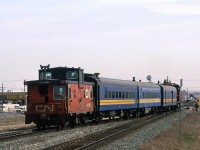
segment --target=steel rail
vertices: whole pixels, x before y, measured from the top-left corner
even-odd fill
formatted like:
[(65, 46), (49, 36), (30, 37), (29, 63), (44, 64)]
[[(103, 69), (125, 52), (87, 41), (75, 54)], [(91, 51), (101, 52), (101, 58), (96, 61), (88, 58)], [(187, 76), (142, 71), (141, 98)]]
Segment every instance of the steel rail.
[(33, 134), (32, 135), (40, 133), (43, 134), (45, 132), (55, 131), (55, 129), (53, 128), (51, 129), (39, 130), (36, 128), (28, 128), (30, 129), (17, 130), (13, 131), (9, 131), (0, 133), (0, 141), (3, 140), (5, 140), (11, 138), (15, 138), (21, 136), (25, 136), (29, 135)]
[(23, 135), (32, 134), (33, 133), (33, 129), (29, 129), (25, 130), (19, 130), (6, 132), (0, 133), (0, 140), (11, 138)]

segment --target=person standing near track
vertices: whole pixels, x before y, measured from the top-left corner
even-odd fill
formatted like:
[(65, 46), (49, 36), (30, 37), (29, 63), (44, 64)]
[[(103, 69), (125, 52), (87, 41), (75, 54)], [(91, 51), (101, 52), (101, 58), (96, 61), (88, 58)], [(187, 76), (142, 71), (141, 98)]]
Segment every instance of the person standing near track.
[(198, 105), (197, 101), (194, 105), (195, 110), (197, 113), (198, 109)]

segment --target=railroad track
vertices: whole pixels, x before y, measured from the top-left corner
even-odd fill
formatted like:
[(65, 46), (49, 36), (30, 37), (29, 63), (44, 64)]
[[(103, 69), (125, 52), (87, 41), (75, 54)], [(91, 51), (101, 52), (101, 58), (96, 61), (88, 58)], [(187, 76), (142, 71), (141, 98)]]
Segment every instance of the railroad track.
[[(0, 133), (0, 141), (5, 140), (12, 138), (16, 138), (24, 136), (28, 136), (36, 134), (43, 134), (49, 132), (60, 131), (60, 129), (56, 127), (53, 126), (53, 127), (48, 128), (40, 130), (39, 130), (36, 128), (22, 129), (20, 130), (8, 131)], [(61, 131), (65, 130), (69, 130), (69, 126), (67, 126)], [(81, 127), (81, 125), (77, 125), (77, 127)], [(105, 121), (105, 122), (106, 123), (108, 120)]]
[(0, 140), (4, 140), (10, 138), (14, 138), (14, 137), (26, 135), (31, 134), (33, 133), (33, 129), (27, 129), (25, 130), (19, 130), (6, 132), (0, 133)]
[(13, 131), (9, 131), (0, 133), (0, 141), (2, 140), (6, 140), (12, 138), (16, 138), (24, 136), (28, 136), (38, 134), (44, 134), (45, 131), (45, 133), (48, 132), (55, 131), (55, 128), (53, 128), (42, 130), (37, 130), (37, 128), (28, 128), (30, 129), (17, 130)]
[(155, 116), (148, 116), (140, 119), (134, 120), (131, 122), (124, 124), (123, 125), (108, 129), (95, 133), (87, 135), (81, 138), (71, 140), (61, 144), (52, 146), (51, 147), (47, 147), (46, 150), (60, 150), (65, 149), (70, 150), (74, 149), (79, 150), (92, 149), (96, 149), (113, 141), (114, 140), (118, 139), (136, 131), (138, 129), (146, 125), (162, 118), (163, 118), (163, 116), (167, 115), (165, 112), (164, 114), (160, 114)]

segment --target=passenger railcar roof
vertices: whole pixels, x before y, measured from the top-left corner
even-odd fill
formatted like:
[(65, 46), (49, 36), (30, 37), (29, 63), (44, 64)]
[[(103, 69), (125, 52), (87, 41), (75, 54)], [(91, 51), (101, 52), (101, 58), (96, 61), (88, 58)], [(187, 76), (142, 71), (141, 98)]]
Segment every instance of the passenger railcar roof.
[(175, 90), (177, 89), (173, 86), (161, 85), (159, 85), (163, 87), (163, 89), (170, 90)]
[(132, 81), (126, 80), (114, 79), (99, 77), (100, 85), (109, 85), (122, 86), (137, 87), (135, 86), (144, 87), (150, 87), (159, 88), (159, 85), (152, 83), (142, 82)]

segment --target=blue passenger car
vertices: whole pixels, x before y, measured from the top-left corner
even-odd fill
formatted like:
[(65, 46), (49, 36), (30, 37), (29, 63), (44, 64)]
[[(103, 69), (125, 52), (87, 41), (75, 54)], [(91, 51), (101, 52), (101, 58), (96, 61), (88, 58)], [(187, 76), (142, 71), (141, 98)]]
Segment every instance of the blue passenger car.
[(162, 89), (161, 96), (163, 102), (162, 106), (169, 110), (175, 108), (177, 105), (177, 89), (175, 87), (171, 86), (167, 86), (161, 85), (161, 91)]
[[(142, 82), (122, 80), (116, 79), (104, 78), (97, 76), (100, 74), (96, 73), (94, 74), (85, 74), (85, 80), (89, 82), (95, 83), (93, 89), (94, 93), (95, 114), (95, 118), (104, 117), (109, 117), (120, 116), (127, 118), (127, 116), (143, 116), (144, 114), (157, 112), (158, 111), (164, 111), (163, 106), (171, 108), (171, 107), (176, 108), (175, 104), (177, 100), (178, 95), (175, 90), (177, 89), (173, 86), (159, 85), (161, 84)], [(169, 95), (171, 91), (174, 95)], [(166, 91), (166, 95), (162, 93)]]
[(137, 108), (137, 85), (135, 82), (123, 80), (119, 80), (106, 78), (99, 78), (100, 82), (99, 86), (100, 100), (99, 98), (100, 104), (100, 111), (108, 111), (117, 110), (128, 109), (132, 109)]
[(157, 84), (141, 82), (139, 83), (138, 84), (139, 97), (138, 100), (138, 108), (144, 108), (157, 107), (161, 107), (161, 89), (159, 85)]

